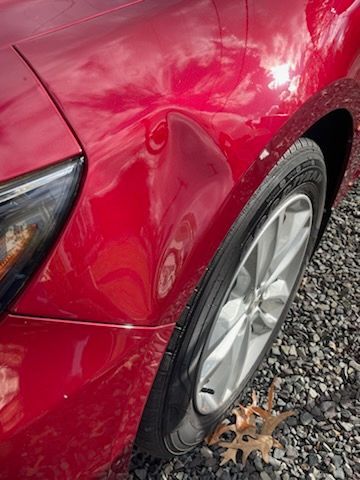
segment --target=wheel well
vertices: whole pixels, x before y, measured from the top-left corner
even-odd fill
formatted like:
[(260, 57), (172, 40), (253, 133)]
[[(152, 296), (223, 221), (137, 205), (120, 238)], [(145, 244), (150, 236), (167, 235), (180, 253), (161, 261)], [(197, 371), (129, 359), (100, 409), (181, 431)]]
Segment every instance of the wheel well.
[(335, 199), (345, 172), (353, 138), (353, 120), (351, 114), (345, 109), (337, 109), (324, 116), (308, 129), (303, 136), (311, 139), (317, 143), (323, 152), (327, 169), (327, 191), (325, 205), (324, 220), (326, 224), (329, 217), (332, 205)]

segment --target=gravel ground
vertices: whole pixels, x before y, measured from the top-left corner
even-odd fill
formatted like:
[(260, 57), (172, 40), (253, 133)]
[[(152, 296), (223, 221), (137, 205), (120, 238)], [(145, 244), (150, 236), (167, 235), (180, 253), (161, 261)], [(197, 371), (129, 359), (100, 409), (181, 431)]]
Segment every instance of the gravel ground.
[(275, 399), (276, 411), (295, 409), (297, 413), (278, 428), (276, 436), (285, 446), (284, 450), (275, 449), (267, 466), (256, 453), (251, 454), (246, 466), (229, 464), (219, 468), (220, 447), (210, 448), (204, 445), (183, 456), (165, 463), (136, 451), (133, 456), (130, 476), (133, 480), (158, 479), (210, 479), (222, 480), (235, 479), (264, 480), (275, 479), (286, 480), (295, 478), (306, 479), (360, 479), (360, 354), (359, 329), (360, 307), (360, 225), (359, 221), (360, 187), (360, 181), (334, 213), (320, 246), (307, 270), (307, 274), (280, 336), (249, 387), (240, 400), (243, 404), (250, 403), (250, 391), (254, 388), (264, 400), (267, 390), (274, 376), (282, 380)]

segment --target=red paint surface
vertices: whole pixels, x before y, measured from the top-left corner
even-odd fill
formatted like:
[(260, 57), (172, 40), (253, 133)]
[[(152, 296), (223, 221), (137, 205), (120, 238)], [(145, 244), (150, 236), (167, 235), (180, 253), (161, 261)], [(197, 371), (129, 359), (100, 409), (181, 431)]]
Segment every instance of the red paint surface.
[[(3, 42), (16, 42), (16, 48), (28, 61), (79, 138), (87, 159), (87, 174), (75, 208), (64, 231), (46, 261), (11, 308), (13, 312), (0, 323), (0, 342), (4, 347), (2, 389), (5, 404), (0, 408), (0, 459), (4, 474), (41, 478), (87, 478), (132, 444), (143, 406), (171, 330), (197, 282), (239, 212), (283, 152), (316, 121), (331, 110), (344, 107), (353, 116), (354, 126), (360, 125), (360, 15), (359, 2), (332, 0), (327, 2), (295, 0), (276, 8), (273, 1), (197, 0), (146, 1), (126, 8), (116, 8), (124, 2), (95, 2), (79, 2), (66, 2), (70, 9), (57, 12), (49, 22), (49, 9), (63, 3), (59, 2), (2, 2), (13, 25)], [(42, 88), (14, 52), (0, 50), (0, 63), (13, 66), (0, 74), (1, 125), (10, 143), (1, 142), (0, 181), (77, 153), (79, 148)], [(349, 164), (340, 195), (359, 170), (360, 135), (356, 132)], [(19, 21), (17, 7), (22, 13), (27, 5), (32, 8), (29, 18)], [(30, 77), (30, 89), (20, 82), (19, 70)], [(0, 16), (0, 31), (4, 32), (4, 16)], [(10, 99), (17, 108), (5, 108)], [(41, 15), (46, 21), (39, 30)], [(21, 130), (24, 142), (17, 142)], [(20, 315), (46, 319), (24, 318)]]
[(7, 315), (0, 323), (0, 480), (32, 478), (50, 480), (88, 478), (92, 474), (110, 463), (116, 453), (131, 449), (144, 402), (171, 332), (172, 326), (153, 328), (130, 328), (115, 326), (72, 322)]
[(36, 36), (87, 20), (106, 13), (110, 13), (125, 6), (140, 2), (144, 0), (102, 0), (98, 1), (78, 0), (0, 0), (0, 21), (1, 25), (0, 34), (0, 46), (12, 44), (15, 42), (23, 40), (28, 37)]
[(17, 54), (11, 48), (0, 49), (0, 182), (48, 165), (52, 163), (78, 154), (80, 149), (61, 116), (48, 97), (43, 87)]

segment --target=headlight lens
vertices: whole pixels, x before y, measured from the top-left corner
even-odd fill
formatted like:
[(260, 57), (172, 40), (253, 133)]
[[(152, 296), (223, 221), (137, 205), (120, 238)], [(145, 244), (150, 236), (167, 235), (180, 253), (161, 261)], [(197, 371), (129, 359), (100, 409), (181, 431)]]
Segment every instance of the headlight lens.
[(77, 191), (84, 158), (81, 157), (12, 181), (0, 186), (0, 310), (3, 310), (16, 294), (42, 259), (57, 232), (64, 222)]

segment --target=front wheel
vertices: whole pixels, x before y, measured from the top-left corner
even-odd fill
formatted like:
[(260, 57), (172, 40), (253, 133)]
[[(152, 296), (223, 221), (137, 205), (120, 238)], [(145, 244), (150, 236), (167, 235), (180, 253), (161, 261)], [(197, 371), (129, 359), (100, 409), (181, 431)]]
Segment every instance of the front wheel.
[(301, 138), (287, 151), (254, 194), (228, 233), (179, 321), (162, 362), (147, 403), (138, 434), (137, 443), (154, 455), (166, 458), (187, 452), (212, 431), (244, 388), (270, 347), (286, 316), (316, 242), (323, 213), (326, 184), (326, 168), (321, 150), (312, 140)]

